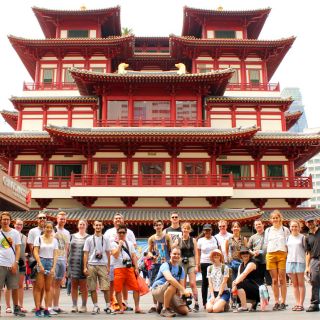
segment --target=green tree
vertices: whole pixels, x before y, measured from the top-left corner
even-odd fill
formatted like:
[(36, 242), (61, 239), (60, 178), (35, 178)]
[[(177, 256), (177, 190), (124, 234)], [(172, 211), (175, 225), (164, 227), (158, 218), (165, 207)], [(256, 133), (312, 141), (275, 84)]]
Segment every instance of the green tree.
[(122, 35), (132, 35), (133, 33), (133, 29), (125, 27), (123, 27), (122, 30)]

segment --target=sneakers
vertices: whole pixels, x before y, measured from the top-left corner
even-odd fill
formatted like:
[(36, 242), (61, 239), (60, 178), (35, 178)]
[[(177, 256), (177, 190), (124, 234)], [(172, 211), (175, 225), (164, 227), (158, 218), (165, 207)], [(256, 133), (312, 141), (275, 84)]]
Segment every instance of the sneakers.
[(78, 311), (78, 307), (76, 306), (72, 306), (71, 311), (71, 313), (77, 313)]
[(159, 302), (157, 302), (156, 312), (159, 314), (160, 314), (163, 308), (163, 304)]
[(78, 310), (79, 313), (86, 313), (87, 311), (87, 307), (85, 306), (81, 306)]
[(100, 308), (98, 306), (94, 306), (92, 311), (91, 314), (94, 315), (101, 313), (100, 312)]
[(311, 304), (306, 311), (307, 312), (318, 312), (319, 310), (319, 306), (316, 304)]
[(160, 313), (161, 316), (164, 317), (175, 317), (176, 315), (176, 313), (169, 309), (162, 309)]
[(66, 314), (68, 313), (64, 310), (58, 307), (59, 308), (53, 308), (54, 311), (58, 314)]
[(148, 311), (148, 313), (156, 313), (157, 312), (157, 308), (153, 306), (154, 307), (151, 307)]
[(282, 310), (286, 310), (286, 304), (285, 303), (281, 303), (279, 307), (279, 310), (282, 311)]
[(272, 310), (275, 311), (279, 311), (280, 309), (280, 304), (279, 303), (275, 303), (275, 304)]
[(192, 311), (195, 312), (199, 312), (199, 304), (197, 303), (195, 303), (193, 308)]
[(51, 317), (49, 310), (44, 310), (43, 312), (43, 316), (46, 317)]
[[(51, 308), (48, 309), (50, 310), (48, 310), (50, 315), (58, 315), (58, 313)], [(40, 308), (40, 310), (41, 310), (41, 309)]]
[(15, 306), (14, 308), (14, 312), (13, 312), (15, 316), (24, 317), (26, 316), (26, 314), (22, 312), (20, 306)]
[(35, 317), (42, 317), (42, 311), (40, 310), (36, 310), (35, 313)]

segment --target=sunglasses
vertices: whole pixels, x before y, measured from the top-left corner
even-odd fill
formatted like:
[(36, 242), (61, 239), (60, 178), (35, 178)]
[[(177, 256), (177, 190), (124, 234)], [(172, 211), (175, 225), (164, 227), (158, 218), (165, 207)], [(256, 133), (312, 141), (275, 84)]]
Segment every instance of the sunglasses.
[(227, 226), (223, 225), (222, 226), (218, 226), (219, 228), (223, 228)]
[(47, 218), (42, 216), (37, 218), (40, 220), (45, 220)]
[(171, 218), (174, 219), (178, 219), (180, 217), (176, 216), (172, 216)]
[(119, 231), (118, 234), (126, 234), (126, 232), (124, 231)]

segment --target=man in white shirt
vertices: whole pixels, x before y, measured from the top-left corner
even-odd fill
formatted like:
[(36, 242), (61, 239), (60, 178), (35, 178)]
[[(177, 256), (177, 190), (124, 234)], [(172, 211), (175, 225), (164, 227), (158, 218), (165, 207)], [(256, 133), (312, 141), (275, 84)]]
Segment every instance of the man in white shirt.
[(226, 241), (230, 239), (232, 236), (232, 234), (228, 232), (227, 231), (227, 221), (223, 220), (220, 220), (218, 223), (219, 233), (214, 236), (218, 241), (222, 252), (224, 257), (224, 261), (227, 261), (226, 245)]
[[(120, 225), (121, 225), (125, 224), (124, 220), (124, 216), (120, 213), (116, 213), (113, 218), (114, 227), (107, 230), (104, 234), (105, 239), (109, 241), (111, 243), (118, 240), (118, 236), (117, 231)], [(110, 271), (110, 295), (111, 299), (113, 299), (114, 293), (113, 283), (114, 277), (114, 270), (112, 265), (111, 264)], [(123, 287), (123, 292), (122, 290), (124, 304), (126, 305), (126, 311), (131, 311), (134, 309), (128, 306), (128, 291), (125, 285)], [(126, 239), (133, 243), (134, 247), (136, 247), (136, 239), (134, 234), (131, 229), (127, 229)], [(122, 306), (118, 306), (117, 305), (115, 309), (120, 310), (118, 309)]]
[(94, 306), (92, 314), (97, 314), (101, 311), (98, 305), (97, 289), (97, 279), (99, 282), (99, 288), (104, 294), (105, 301), (107, 306), (105, 310), (109, 314), (113, 313), (110, 307), (110, 301), (109, 290), (110, 288), (109, 277), (108, 277), (110, 269), (110, 243), (102, 234), (102, 221), (95, 221), (93, 227), (95, 231), (94, 235), (87, 238), (83, 249), (84, 253), (83, 264), (83, 271), (86, 276), (87, 274), (87, 282), (88, 290), (90, 291), (92, 300)]
[(64, 228), (67, 221), (66, 212), (60, 211), (57, 216), (57, 224), (54, 231), (55, 231), (54, 237), (58, 240), (58, 255), (53, 283), (53, 311), (59, 314), (67, 313), (59, 307), (60, 291), (62, 280), (65, 278), (67, 259), (67, 253), (69, 248), (70, 240), (70, 232)]
[(0, 216), (1, 227), (0, 236), (0, 288), (3, 288), (4, 284), (8, 289), (12, 289), (12, 298), (14, 306), (14, 315), (24, 317), (25, 315), (21, 310), (21, 306), (18, 305), (18, 297), (19, 279), (18, 264), (20, 256), (20, 252), (21, 240), (20, 236), (17, 230), (10, 228), (11, 216), (9, 212), (2, 212)]

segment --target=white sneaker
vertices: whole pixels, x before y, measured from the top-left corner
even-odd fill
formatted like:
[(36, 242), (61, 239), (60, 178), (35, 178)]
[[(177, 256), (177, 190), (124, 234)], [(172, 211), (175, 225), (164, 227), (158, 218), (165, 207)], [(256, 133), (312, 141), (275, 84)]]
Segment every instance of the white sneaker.
[(100, 312), (100, 308), (98, 306), (94, 306), (92, 311), (91, 314), (93, 315), (101, 313)]
[(73, 313), (79, 312), (78, 311), (78, 307), (76, 306), (72, 306), (71, 311)]
[(49, 311), (50, 315), (58, 315), (58, 313), (51, 308), (49, 308)]
[(78, 311), (80, 313), (86, 313), (87, 311), (87, 307), (85, 306), (81, 306)]

